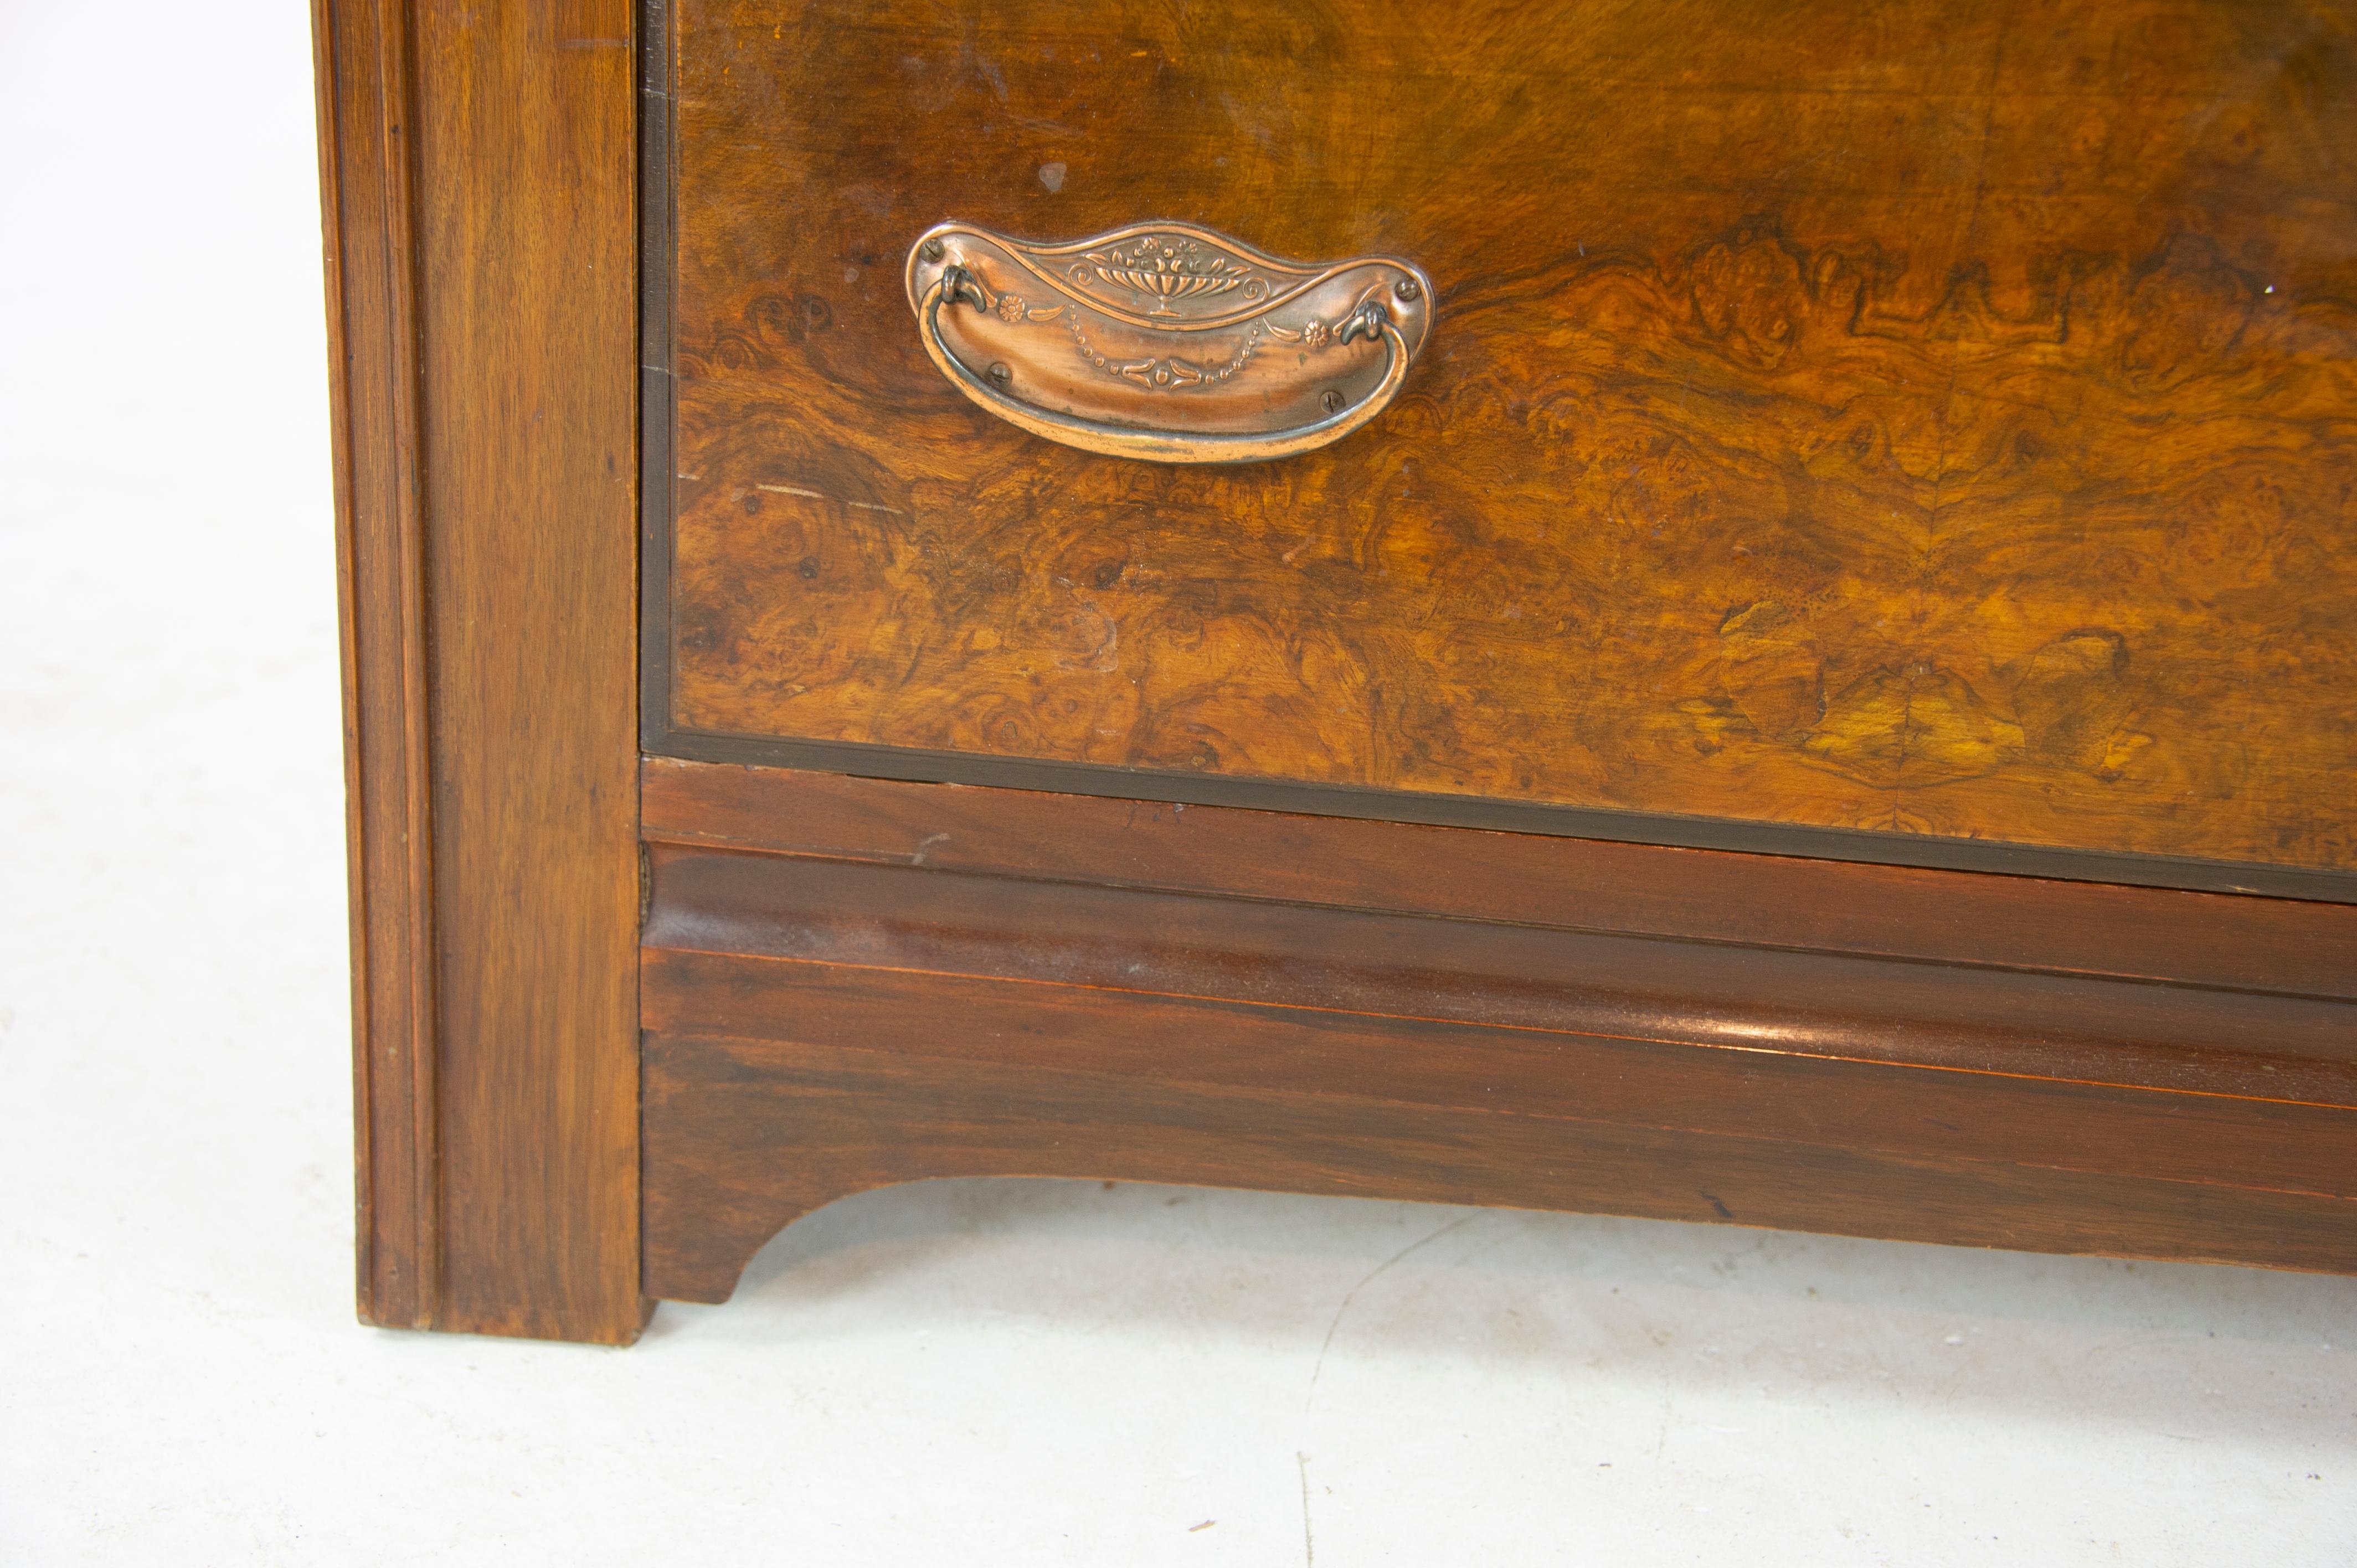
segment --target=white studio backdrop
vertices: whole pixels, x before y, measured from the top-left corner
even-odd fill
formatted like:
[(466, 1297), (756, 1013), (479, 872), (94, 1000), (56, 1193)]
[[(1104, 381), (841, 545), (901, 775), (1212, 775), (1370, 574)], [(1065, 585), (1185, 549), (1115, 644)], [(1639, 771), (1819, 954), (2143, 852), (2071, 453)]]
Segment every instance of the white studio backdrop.
[(377, 1333), (352, 1322), (345, 916), (329, 478), (307, 17), (292, 3), (74, 5), (0, 3), (7, 371), (0, 381), (0, 1563), (36, 1564), (393, 1563), (1230, 1564), (2349, 1564), (2357, 1551), (2357, 1283), (1853, 1241), (1728, 1229), (1097, 1184), (951, 1183), (866, 1195), (820, 1213), (772, 1244), (726, 1308), (666, 1307), (632, 1351)]

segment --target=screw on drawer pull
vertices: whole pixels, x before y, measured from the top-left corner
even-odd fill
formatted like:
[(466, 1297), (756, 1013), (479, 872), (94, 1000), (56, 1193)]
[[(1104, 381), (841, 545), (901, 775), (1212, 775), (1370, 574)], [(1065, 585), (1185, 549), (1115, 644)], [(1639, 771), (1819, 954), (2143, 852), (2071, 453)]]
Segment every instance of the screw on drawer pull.
[(1314, 264), (1283, 261), (1194, 225), (1154, 221), (1071, 243), (1032, 244), (959, 223), (942, 223), (920, 237), (908, 257), (907, 289), (927, 355), (954, 387), (988, 412), (1036, 435), (1093, 452), (1165, 463), (1243, 463), (1286, 457), (1333, 443), (1373, 420), (1392, 403), (1431, 328), (1431, 288), (1418, 268), (1386, 257)]

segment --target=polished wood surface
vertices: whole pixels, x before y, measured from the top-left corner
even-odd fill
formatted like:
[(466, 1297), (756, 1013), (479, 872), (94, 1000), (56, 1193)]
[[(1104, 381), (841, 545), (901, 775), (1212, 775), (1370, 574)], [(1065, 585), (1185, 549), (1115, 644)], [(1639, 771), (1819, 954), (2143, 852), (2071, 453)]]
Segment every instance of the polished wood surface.
[(483, 9), (429, 0), (317, 0), (314, 6), (328, 271), (352, 870), (361, 1316), (374, 1324), (622, 1342), (636, 1337), (646, 1307), (639, 1294), (634, 695), (636, 327), (630, 6), (623, 0)]
[[(1801, 1056), (2341, 1107), (2357, 1107), (2357, 1011), (2344, 1002), (1982, 969), (1756, 946), (1507, 926), (978, 876), (925, 867), (862, 866), (665, 846), (652, 854), (649, 948), (1070, 985), (1163, 997), (1231, 998), (1338, 1014), (1380, 1015), (1784, 1056)], [(1891, 1137), (1899, 1147), (1939, 1147), (1937, 1122), (1921, 1126), (1882, 1100), (1868, 1130), (1821, 1112), (1827, 1135)], [(733, 1017), (748, 994), (743, 983), (708, 985), (650, 1010), (648, 1018)], [(1266, 1066), (1307, 1087), (1356, 1080), (1348, 1064), (1308, 1052)], [(1584, 1069), (1516, 1089), (1517, 1106), (1604, 1092)], [(1090, 1049), (1110, 1057), (1165, 1050), (1109, 1022)], [(2182, 1175), (2215, 1151), (2171, 1147), (2138, 1151)], [(1449, 1072), (1441, 1058), (1421, 1066), (1411, 1052), (1398, 1065), (1440, 1082)], [(1004, 1020), (1019, 1021), (1022, 992), (1007, 990)], [(1914, 1080), (1929, 1107), (1943, 1084)]]
[[(2040, 884), (1970, 874), (1792, 863), (1782, 908), (1761, 903), (1756, 857), (1598, 845), (1662, 863), (1674, 892), (1657, 901), (1606, 875), (1581, 886), (1576, 841), (1543, 841), (1555, 907), (1533, 909), (1508, 861), (1467, 830), (1327, 822), (1222, 809), (1068, 811), (1052, 834), (1039, 802), (1011, 792), (650, 763), (651, 895), (642, 960), (647, 1290), (687, 1300), (724, 1299), (750, 1252), (799, 1213), (864, 1187), (959, 1174), (1094, 1176), (1587, 1209), (1933, 1240), (2357, 1271), (2357, 1004), (2269, 986), (2262, 950), (2224, 961), (2213, 983), (2157, 983), (1999, 951), (2006, 899), (2040, 908)], [(2147, 900), (2146, 935), (2190, 940), (2233, 905), (2280, 913), (2286, 902), (2126, 889), (2064, 888)], [(1357, 873), (1269, 863), (1270, 833), (1388, 833)], [(1844, 924), (1841, 879), (1932, 878), (1878, 937)], [(1938, 895), (1952, 886), (1976, 918), (1950, 920)], [(727, 832), (749, 823), (770, 835), (766, 848)], [(1695, 897), (1718, 878), (1729, 907)]]
[(2357, 908), (2343, 905), (1986, 875), (1435, 827), (883, 780), (813, 772), (647, 758), (641, 769), (641, 832), (652, 842), (930, 867), (952, 871), (1588, 930), (2271, 992), (2357, 1001)]
[[(1477, 5), (1435, 15), (1359, 1), (1157, 9), (1066, 3), (851, 5), (810, 16), (732, 0), (688, 0), (676, 12), (676, 532), (657, 538), (653, 734), (859, 742), (1017, 758), (2337, 870), (2357, 870), (2347, 780), (2357, 768), (2357, 383), (2356, 45), (2335, 11), (2285, 3)], [(947, 216), (1049, 239), (1159, 217), (1200, 222), (1286, 255), (1401, 254), (1438, 285), (1434, 338), (1391, 412), (1340, 446), (1264, 468), (1186, 472), (1088, 456), (1025, 437), (970, 406), (926, 363), (898, 284), (908, 242)]]

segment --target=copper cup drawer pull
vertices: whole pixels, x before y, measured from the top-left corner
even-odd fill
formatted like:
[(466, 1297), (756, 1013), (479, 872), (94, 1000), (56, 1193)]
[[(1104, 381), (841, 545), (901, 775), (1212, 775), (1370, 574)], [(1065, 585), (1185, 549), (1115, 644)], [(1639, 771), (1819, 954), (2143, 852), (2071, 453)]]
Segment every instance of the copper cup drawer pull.
[(1243, 463), (1286, 457), (1332, 443), (1375, 419), (1393, 400), (1430, 329), (1430, 283), (1413, 264), (1382, 257), (1313, 265), (1283, 261), (1200, 227), (1170, 222), (1139, 223), (1084, 241), (1040, 245), (953, 222), (932, 228), (910, 250), (906, 289), (927, 355), (953, 386), (993, 414), (1043, 438), (1103, 454), (1165, 463)]

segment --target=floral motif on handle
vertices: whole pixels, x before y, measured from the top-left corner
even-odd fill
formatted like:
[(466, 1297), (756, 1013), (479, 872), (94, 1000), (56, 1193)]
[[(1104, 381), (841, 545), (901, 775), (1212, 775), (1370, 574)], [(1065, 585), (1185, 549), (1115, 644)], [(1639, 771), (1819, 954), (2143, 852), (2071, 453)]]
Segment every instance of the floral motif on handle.
[(1172, 391), (1216, 384), (1227, 381), (1243, 369), (1257, 350), (1262, 334), (1262, 323), (1248, 327), (1236, 351), (1226, 361), (1215, 366), (1200, 366), (1177, 357), (1125, 360), (1112, 359), (1097, 349), (1082, 330), (1076, 319), (1066, 324), (1079, 353), (1095, 368), (1157, 391)]

